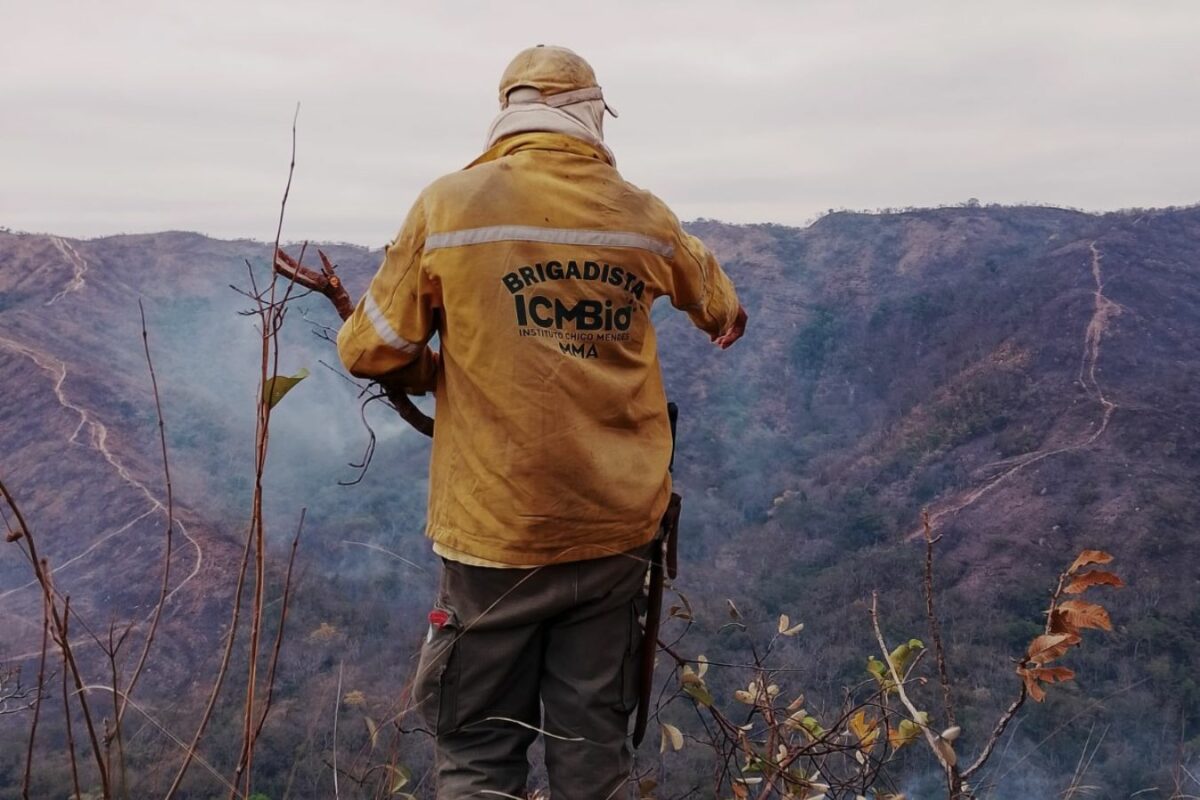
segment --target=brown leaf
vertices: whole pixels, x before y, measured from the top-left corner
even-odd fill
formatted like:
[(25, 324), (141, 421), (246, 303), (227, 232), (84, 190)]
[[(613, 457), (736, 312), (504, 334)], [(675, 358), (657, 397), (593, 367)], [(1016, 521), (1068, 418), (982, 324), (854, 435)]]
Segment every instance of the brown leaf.
[(1057, 608), (1051, 613), (1048, 632), (1052, 634), (1062, 634), (1079, 635), (1079, 630), (1073, 623), (1070, 614)]
[(1080, 636), (1068, 633), (1038, 635), (1030, 644), (1026, 660), (1031, 663), (1041, 666), (1064, 655), (1069, 648), (1079, 643)]
[(1031, 671), (1023, 668), (1018, 668), (1017, 672), (1022, 677), (1028, 696), (1036, 702), (1041, 703), (1045, 697), (1045, 692), (1038, 684), (1036, 678)]
[(1077, 600), (1065, 600), (1058, 605), (1056, 612), (1061, 612), (1070, 626), (1075, 629), (1091, 628), (1112, 631), (1112, 624), (1108, 612), (1100, 605)]
[(1098, 550), (1083, 550), (1072, 564), (1067, 571), (1067, 575), (1073, 575), (1081, 568), (1090, 564), (1105, 564), (1109, 563), (1113, 560), (1113, 556), (1106, 552)]
[(21, 538), (23, 534), (21, 530), (15, 529), (11, 529), (6, 536), (6, 542), (16, 542)]
[(1039, 668), (1031, 671), (1039, 681), (1047, 683), (1059, 683), (1071, 680), (1076, 676), (1072, 669), (1066, 667), (1058, 666), (1059, 667)]
[(1017, 673), (1023, 679), (1028, 695), (1036, 702), (1042, 702), (1045, 696), (1045, 692), (1040, 683), (1060, 683), (1074, 678), (1075, 674), (1071, 669), (1065, 667), (1039, 668), (1026, 668), (1022, 667), (1017, 669)]
[(1106, 585), (1117, 587), (1121, 587), (1125, 584), (1116, 574), (1101, 570), (1092, 570), (1087, 572), (1080, 573), (1062, 590), (1067, 594), (1077, 594), (1081, 593), (1091, 586)]

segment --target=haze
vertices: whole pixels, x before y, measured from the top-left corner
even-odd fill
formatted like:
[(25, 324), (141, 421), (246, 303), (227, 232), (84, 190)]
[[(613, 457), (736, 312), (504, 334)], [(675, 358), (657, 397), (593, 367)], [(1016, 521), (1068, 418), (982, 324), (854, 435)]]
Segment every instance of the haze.
[(224, 237), (271, 238), (287, 171), (293, 110), (299, 102), (297, 167), (284, 237), (380, 245), (392, 236), (421, 186), (477, 156), (496, 105), (496, 83), (505, 64), (519, 49), (539, 42), (569, 45), (591, 61), (619, 118), (607, 122), (608, 139), (627, 178), (658, 193), (683, 217), (801, 225), (827, 209), (938, 205), (966, 201), (1070, 205), (1091, 210), (1195, 203), (1200, 197), (1200, 160), (1194, 151), (1200, 123), (1200, 12), (1193, 3), (849, 3), (607, 2), (576, 5), (364, 2), (34, 3), (0, 0), (6, 45), (0, 52), (0, 226), (76, 237), (182, 228)]

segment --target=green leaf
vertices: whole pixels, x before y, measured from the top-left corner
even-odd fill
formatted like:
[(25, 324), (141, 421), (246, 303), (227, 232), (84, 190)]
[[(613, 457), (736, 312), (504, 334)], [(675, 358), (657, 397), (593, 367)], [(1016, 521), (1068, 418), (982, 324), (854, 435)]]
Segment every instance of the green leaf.
[(898, 728), (889, 731), (889, 740), (893, 749), (899, 749), (915, 741), (920, 734), (921, 728), (914, 721), (907, 719), (903, 719), (899, 724)]
[(801, 727), (814, 739), (819, 739), (828, 732), (819, 724), (817, 719), (811, 716), (805, 716), (800, 722)]
[(706, 707), (710, 707), (714, 704), (714, 699), (710, 692), (701, 681), (700, 683), (688, 683), (683, 686), (683, 691), (690, 696), (697, 702)]
[(911, 661), (924, 646), (922, 641), (914, 638), (897, 646), (889, 656), (889, 659), (894, 666), (897, 673), (903, 678)]
[(302, 368), (293, 376), (275, 376), (267, 380), (264, 386), (263, 396), (270, 408), (275, 407), (290, 390), (309, 375), (309, 369)]

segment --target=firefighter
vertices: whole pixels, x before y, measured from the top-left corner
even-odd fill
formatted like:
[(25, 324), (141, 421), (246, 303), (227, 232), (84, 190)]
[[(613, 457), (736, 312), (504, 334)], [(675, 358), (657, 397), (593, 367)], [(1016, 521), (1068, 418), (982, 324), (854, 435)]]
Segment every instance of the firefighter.
[(683, 312), (723, 350), (742, 337), (748, 318), (729, 279), (705, 245), (686, 231), (662, 201), (622, 179), (602, 133), (607, 104), (590, 64), (569, 49), (539, 45), (517, 54), (500, 78), (498, 115), (490, 127), (484, 152), (463, 170), (438, 179), (420, 193), (364, 296), (338, 334), (339, 356), (352, 375), (387, 382), (415, 395), (432, 390), (436, 403), (426, 532), (442, 562), (439, 587), (411, 689), (413, 701), (435, 737), (438, 797), (457, 799), (488, 792), (524, 797), (528, 773), (527, 749), (542, 731), (551, 793), (555, 800), (615, 797), (630, 775), (629, 719), (639, 700), (639, 661), (642, 633), (647, 558), (671, 494), (671, 435), (650, 307), (661, 296)]

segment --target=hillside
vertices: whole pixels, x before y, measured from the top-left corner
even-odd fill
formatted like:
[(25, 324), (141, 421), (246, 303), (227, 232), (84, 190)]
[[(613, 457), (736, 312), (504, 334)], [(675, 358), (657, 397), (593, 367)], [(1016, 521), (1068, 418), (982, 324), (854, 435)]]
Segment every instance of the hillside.
[[(921, 508), (929, 507), (938, 533), (941, 600), (967, 740), (978, 738), (1016, 689), (1011, 662), (1027, 641), (1058, 571), (1084, 546), (1114, 552), (1129, 587), (1108, 599), (1117, 630), (1095, 639), (1072, 662), (1080, 677), (1029, 713), (993, 774), (998, 797), (1053, 796), (1064, 788), (1090, 732), (1110, 731), (1088, 775), (1118, 796), (1169, 783), (1173, 767), (1200, 759), (1200, 690), (1191, 667), (1200, 661), (1200, 556), (1192, 545), (1200, 507), (1200, 208), (1097, 215), (1040, 207), (967, 207), (880, 214), (833, 213), (806, 228), (692, 223), (736, 281), (751, 318), (746, 340), (721, 354), (664, 302), (655, 309), (669, 394), (683, 409), (675, 479), (685, 497), (681, 589), (696, 605), (697, 627), (685, 642), (693, 651), (744, 662), (747, 639), (722, 631), (725, 597), (734, 598), (756, 632), (768, 635), (780, 611), (808, 624), (805, 634), (776, 651), (817, 704), (836, 704), (842, 686), (860, 681), (871, 638), (863, 600), (877, 587), (893, 637), (924, 636), (917, 543)], [(169, 728), (187, 729), (226, 620), (248, 507), (258, 338), (232, 284), (248, 287), (247, 262), (261, 276), (270, 246), (175, 232), (81, 240), (0, 232), (0, 474), (16, 491), (65, 592), (97, 625), (140, 619), (154, 602), (162, 553), (165, 495), (136, 300), (143, 298), (169, 435), (177, 516), (171, 597), (160, 657), (148, 688)], [(264, 782), (310, 797), (325, 779), (320, 759), (340, 661), (349, 687), (364, 691), (367, 712), (386, 717), (419, 642), (435, 566), (421, 532), (427, 444), (380, 407), (367, 412), (380, 444), (364, 480), (346, 487), (369, 436), (359, 419), (357, 389), (320, 362), (337, 366), (331, 345), (312, 332), (336, 323), (322, 298), (305, 298), (289, 317), (280, 372), (313, 371), (280, 407), (273, 432), (267, 518), (278, 545), (290, 539), (301, 507), (308, 507), (296, 607)], [(10, 547), (0, 550), (0, 659), (27, 663), (39, 640), (40, 601), (25, 564)], [(339, 244), (326, 248), (356, 297), (378, 264), (379, 252)], [(15, 775), (20, 725), (0, 716), (0, 787)], [(149, 754), (142, 765), (146, 787), (159, 785), (163, 770)], [(170, 755), (170, 746), (150, 729), (141, 734), (148, 752)], [(919, 789), (926, 764), (914, 758), (904, 779)], [(210, 759), (229, 761), (228, 745), (214, 744)], [(385, 547), (404, 562), (361, 545)]]

